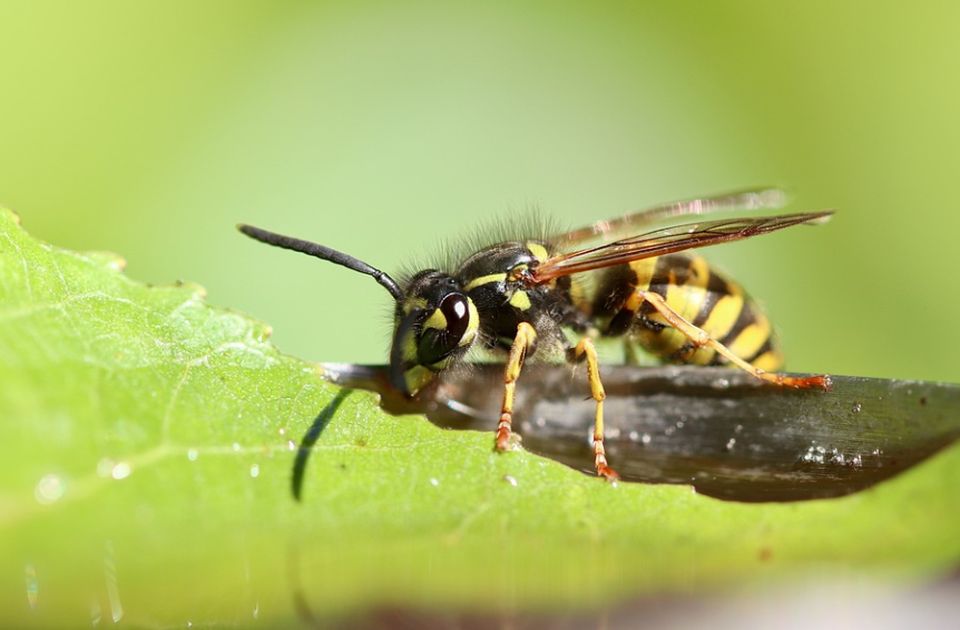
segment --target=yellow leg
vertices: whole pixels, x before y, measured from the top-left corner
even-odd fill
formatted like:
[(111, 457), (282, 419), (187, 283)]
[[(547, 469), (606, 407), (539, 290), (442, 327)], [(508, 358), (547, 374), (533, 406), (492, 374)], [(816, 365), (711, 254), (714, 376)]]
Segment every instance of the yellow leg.
[(754, 366), (735, 354), (725, 346), (706, 332), (685, 319), (670, 307), (659, 294), (653, 292), (637, 290), (643, 299), (650, 303), (669, 323), (673, 327), (685, 335), (696, 348), (707, 346), (712, 348), (736, 366), (764, 381), (777, 385), (801, 389), (808, 388), (821, 388), (827, 390), (831, 387), (829, 376), (823, 375), (804, 377), (794, 377), (776, 373), (770, 373)]
[(504, 379), (504, 393), (500, 421), (498, 425), (496, 436), (496, 448), (500, 451), (508, 450), (511, 433), (511, 428), (516, 382), (520, 374), (525, 356), (529, 348), (535, 343), (537, 335), (534, 329), (529, 323), (522, 322), (518, 325), (516, 337), (513, 342), (505, 368)]
[(598, 475), (612, 481), (619, 479), (619, 474), (608, 466), (604, 446), (603, 406), (605, 398), (605, 391), (600, 378), (597, 354), (592, 339), (585, 337), (580, 340), (572, 353), (575, 360), (586, 359), (588, 379), (592, 398), (596, 401), (595, 422), (593, 439), (595, 455), (595, 467)]

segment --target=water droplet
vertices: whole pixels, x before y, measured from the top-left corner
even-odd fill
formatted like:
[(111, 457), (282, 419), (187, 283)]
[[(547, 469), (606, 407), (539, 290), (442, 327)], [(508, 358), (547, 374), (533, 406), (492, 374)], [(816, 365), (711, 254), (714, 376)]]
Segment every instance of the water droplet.
[(853, 414), (854, 413), (858, 413), (860, 412), (862, 408), (862, 404), (859, 402), (855, 402), (852, 407)]
[(435, 478), (430, 478), (429, 482), (432, 486), (437, 487), (439, 486), (439, 480)]
[(730, 384), (729, 380), (725, 378), (717, 378), (712, 383), (712, 387), (719, 389), (725, 389), (729, 388)]
[(232, 449), (234, 452), (238, 452), (241, 450), (241, 446), (239, 443), (235, 442), (232, 445)]
[(651, 435), (648, 433), (643, 433), (641, 438), (641, 442), (645, 445), (650, 444), (650, 443), (652, 439)]
[(25, 569), (26, 597), (29, 605), (31, 609), (35, 608), (37, 604), (39, 593), (39, 583), (35, 566), (31, 564), (26, 564)]
[(676, 430), (676, 426), (669, 426), (664, 429), (664, 434), (668, 436), (670, 436), (674, 434)]
[(196, 461), (198, 458), (199, 453), (198, 453), (197, 449), (193, 448), (192, 448), (187, 451), (187, 457), (189, 461)]
[(287, 444), (288, 450), (292, 451), (296, 449), (296, 445), (294, 441), (292, 440), (288, 440)]
[(629, 439), (634, 442), (638, 441), (640, 436), (639, 432), (635, 430), (632, 430), (629, 434)]
[(58, 475), (51, 473), (42, 477), (38, 482), (35, 488), (35, 498), (40, 504), (47, 505), (54, 503), (63, 497), (66, 491), (66, 485), (63, 479)]
[(117, 462), (111, 470), (111, 477), (116, 480), (124, 479), (132, 474), (132, 469), (130, 464), (126, 462)]
[(741, 424), (737, 424), (735, 427), (734, 432), (735, 434), (739, 434), (741, 433), (743, 429), (743, 425)]
[(621, 434), (621, 429), (618, 427), (610, 427), (606, 433), (606, 437), (613, 439), (618, 439)]
[(259, 476), (260, 470), (259, 465), (257, 464), (253, 464), (250, 468), (249, 473), (252, 478), (256, 478)]
[(851, 462), (854, 467), (858, 467), (858, 468), (862, 466), (862, 459), (860, 454), (856, 454), (852, 459)]
[(285, 428), (282, 427), (278, 429), (278, 432), (280, 436), (284, 436), (286, 432)]
[(736, 442), (736, 438), (730, 438), (727, 442), (725, 446), (726, 451), (731, 451), (734, 449)]
[(514, 487), (515, 487), (519, 484), (518, 483), (517, 479), (512, 476), (508, 475), (504, 475), (503, 479), (509, 484)]
[(685, 423), (686, 422), (682, 419), (677, 421), (675, 426), (676, 426), (677, 429), (682, 429)]
[(801, 458), (804, 462), (809, 463), (823, 464), (825, 459), (824, 455), (825, 451), (824, 447), (818, 446), (814, 442), (807, 450)]
[(535, 422), (536, 426), (540, 428), (542, 428), (546, 426), (546, 419), (543, 417), (538, 417)]
[(878, 448), (877, 448), (873, 450), (872, 453), (875, 456), (879, 456), (882, 454), (882, 450)]

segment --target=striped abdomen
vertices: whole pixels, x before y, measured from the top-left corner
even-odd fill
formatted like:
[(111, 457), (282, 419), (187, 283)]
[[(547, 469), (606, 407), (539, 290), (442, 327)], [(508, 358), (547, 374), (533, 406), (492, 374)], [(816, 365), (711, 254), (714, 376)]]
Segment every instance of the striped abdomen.
[(759, 368), (770, 371), (780, 369), (782, 357), (776, 345), (769, 320), (738, 284), (713, 271), (702, 257), (683, 254), (671, 254), (633, 262), (606, 270), (600, 277), (593, 306), (593, 315), (603, 333), (609, 335), (629, 335), (647, 351), (669, 362), (703, 365), (712, 365), (726, 362), (710, 347), (694, 348), (681, 332), (669, 326), (663, 316), (641, 297), (637, 290), (653, 292), (663, 297), (667, 305), (688, 321), (705, 331), (740, 357)]

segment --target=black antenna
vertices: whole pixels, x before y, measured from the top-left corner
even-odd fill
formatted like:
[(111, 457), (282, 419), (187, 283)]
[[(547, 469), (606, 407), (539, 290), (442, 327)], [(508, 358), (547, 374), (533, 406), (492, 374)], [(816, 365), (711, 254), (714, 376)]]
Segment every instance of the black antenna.
[(302, 253), (331, 262), (373, 277), (380, 284), (398, 301), (402, 301), (404, 296), (398, 285), (389, 275), (354, 257), (328, 247), (315, 243), (275, 233), (245, 224), (238, 224), (236, 228), (244, 234), (254, 239), (270, 245)]

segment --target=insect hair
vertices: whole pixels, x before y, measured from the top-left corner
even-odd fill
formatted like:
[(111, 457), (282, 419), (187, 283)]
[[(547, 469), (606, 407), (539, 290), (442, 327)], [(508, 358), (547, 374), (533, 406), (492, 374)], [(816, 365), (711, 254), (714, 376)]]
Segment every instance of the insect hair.
[(465, 234), (454, 238), (440, 239), (434, 252), (422, 255), (407, 262), (396, 276), (401, 286), (406, 286), (414, 274), (425, 269), (435, 269), (452, 275), (465, 259), (476, 252), (500, 243), (515, 241), (534, 241), (549, 242), (552, 236), (562, 231), (560, 223), (556, 219), (545, 216), (538, 206), (532, 205), (521, 211), (513, 211), (497, 216), (486, 218)]

